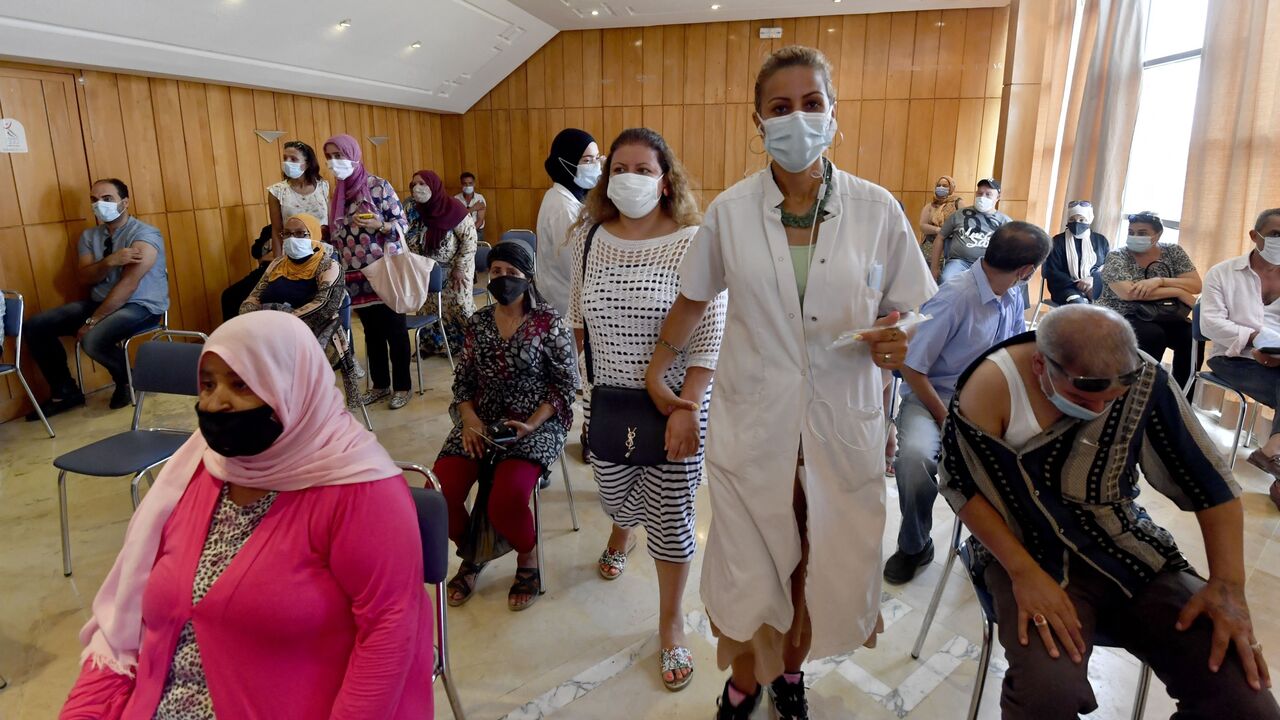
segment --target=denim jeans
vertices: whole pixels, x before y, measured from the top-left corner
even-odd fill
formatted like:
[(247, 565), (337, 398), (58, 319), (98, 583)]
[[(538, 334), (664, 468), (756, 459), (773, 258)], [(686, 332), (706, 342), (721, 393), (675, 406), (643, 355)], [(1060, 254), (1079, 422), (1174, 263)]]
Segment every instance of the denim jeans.
[[(24, 331), (27, 345), (51, 389), (54, 397), (61, 398), (80, 392), (69, 370), (66, 353), (60, 337), (75, 337), (86, 319), (96, 311), (101, 304), (90, 299), (72, 302), (37, 314), (25, 322)], [(141, 305), (134, 303), (127, 303), (97, 323), (81, 340), (82, 347), (88, 356), (107, 369), (117, 386), (122, 387), (127, 384), (126, 359), (121, 343), (135, 334), (158, 324), (161, 316), (153, 314)]]
[[(1209, 359), (1208, 364), (1210, 369), (1233, 387), (1253, 399), (1275, 410), (1280, 399), (1280, 368), (1268, 368), (1249, 358), (1239, 357), (1218, 356)], [(1271, 436), (1280, 433), (1280, 413), (1276, 413), (1271, 429)]]
[(938, 493), (936, 476), (941, 444), (941, 429), (923, 403), (913, 394), (903, 399), (897, 420), (898, 436), (898, 452), (895, 464), (895, 470), (902, 520), (898, 536), (898, 549), (909, 554), (921, 552), (929, 541), (932, 527), (932, 508)]

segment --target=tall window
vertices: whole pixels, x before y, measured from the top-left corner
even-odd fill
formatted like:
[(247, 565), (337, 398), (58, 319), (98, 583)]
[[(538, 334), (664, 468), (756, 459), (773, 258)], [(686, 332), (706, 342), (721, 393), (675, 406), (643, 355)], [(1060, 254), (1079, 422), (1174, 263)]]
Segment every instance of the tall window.
[(1143, 210), (1155, 211), (1162, 217), (1166, 228), (1162, 241), (1178, 242), (1191, 132), (1197, 92), (1208, 0), (1155, 0), (1150, 6), (1144, 53), (1144, 65), (1138, 113), (1126, 180), (1123, 207), (1125, 215)]

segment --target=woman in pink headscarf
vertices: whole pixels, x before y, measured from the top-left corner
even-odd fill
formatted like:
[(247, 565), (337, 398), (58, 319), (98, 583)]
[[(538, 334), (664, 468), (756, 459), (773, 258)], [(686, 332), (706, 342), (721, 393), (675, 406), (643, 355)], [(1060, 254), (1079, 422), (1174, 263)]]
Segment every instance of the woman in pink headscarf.
[(231, 319), (213, 332), (200, 358), (199, 430), (171, 459), (131, 519), (120, 554), (93, 603), (93, 615), (82, 631), (82, 671), (59, 717), (65, 720), (285, 717), (407, 720), (433, 717), (430, 675), (433, 661), (432, 606), (423, 586), (420, 535), (406, 482), (384, 449), (347, 411), (323, 352), (303, 321), (283, 312), (264, 311)]
[(364, 331), (368, 364), (372, 388), (361, 398), (365, 406), (390, 397), (390, 408), (397, 409), (407, 404), (411, 395), (410, 348), (405, 315), (394, 311), (382, 302), (362, 272), (364, 267), (382, 258), (387, 243), (397, 241), (407, 228), (406, 218), (398, 196), (389, 182), (368, 172), (363, 164), (361, 148), (354, 137), (340, 133), (325, 142), (323, 151), (336, 181), (329, 214), (330, 242), (341, 256), (351, 305), (360, 319)]

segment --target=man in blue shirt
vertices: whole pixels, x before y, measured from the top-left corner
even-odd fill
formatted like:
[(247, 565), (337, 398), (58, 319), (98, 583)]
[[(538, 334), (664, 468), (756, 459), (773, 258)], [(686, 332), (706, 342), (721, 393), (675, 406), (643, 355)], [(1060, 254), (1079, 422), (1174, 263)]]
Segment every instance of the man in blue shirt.
[[(84, 403), (82, 390), (71, 376), (60, 337), (75, 337), (89, 356), (109, 371), (116, 385), (109, 406), (114, 409), (128, 405), (131, 401), (122, 342), (136, 333), (157, 325), (170, 303), (163, 239), (159, 230), (131, 216), (128, 187), (119, 179), (102, 179), (90, 187), (90, 202), (99, 224), (83, 232), (78, 243), (77, 281), (89, 287), (89, 299), (75, 301), (39, 313), (25, 323), (26, 342), (51, 389), (51, 400), (42, 407), (48, 417)], [(27, 419), (38, 419), (34, 412)]]
[(885, 564), (884, 579), (893, 585), (911, 581), (918, 569), (932, 561), (935, 552), (930, 538), (933, 504), (938, 493), (935, 476), (941, 447), (941, 430), (959, 376), (991, 346), (1025, 331), (1023, 285), (1050, 253), (1051, 242), (1044, 230), (1030, 223), (1012, 221), (994, 230), (984, 257), (949, 283), (945, 283), (920, 310), (933, 318), (919, 326), (911, 342), (901, 373), (905, 382), (898, 419), (899, 449), (895, 465), (902, 519), (897, 550)]

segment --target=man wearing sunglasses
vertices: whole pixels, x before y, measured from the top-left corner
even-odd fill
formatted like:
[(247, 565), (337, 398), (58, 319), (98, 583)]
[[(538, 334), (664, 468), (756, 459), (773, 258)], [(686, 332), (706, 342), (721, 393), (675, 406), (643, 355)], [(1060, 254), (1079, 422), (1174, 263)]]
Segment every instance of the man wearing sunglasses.
[[(1087, 714), (1098, 707), (1086, 668), (1096, 634), (1103, 635), (1149, 664), (1188, 717), (1280, 719), (1262, 649), (1254, 634), (1244, 591), (1243, 514), (1238, 485), (1174, 382), (1156, 360), (1140, 352), (1131, 326), (1116, 312), (1094, 305), (1068, 305), (1048, 313), (1035, 332), (1022, 334), (990, 350), (961, 376), (944, 433), (940, 489), (971, 533), (972, 569), (994, 596), (1000, 638), (1009, 664), (1002, 695), (1003, 718), (1049, 720)], [(1198, 519), (1208, 559), (1208, 580), (1198, 576), (1171, 537), (1136, 503), (1141, 478)]]

